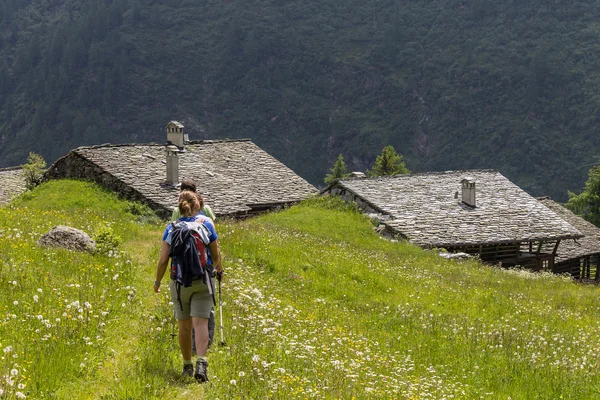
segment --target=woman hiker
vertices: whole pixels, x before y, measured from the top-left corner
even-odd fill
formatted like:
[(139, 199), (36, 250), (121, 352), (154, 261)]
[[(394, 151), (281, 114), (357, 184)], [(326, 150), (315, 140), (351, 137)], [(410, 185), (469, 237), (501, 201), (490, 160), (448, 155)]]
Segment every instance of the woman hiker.
[[(175, 281), (171, 278), (170, 291), (173, 301), (179, 330), (178, 338), (184, 366), (182, 374), (188, 376), (194, 376), (199, 383), (208, 381), (206, 352), (208, 347), (208, 322), (213, 304), (212, 296), (209, 291), (207, 284), (201, 279), (194, 280), (191, 287), (179, 287), (179, 294)], [(179, 200), (179, 206), (182, 216), (178, 221), (202, 223), (209, 230), (208, 261), (209, 270), (212, 266), (218, 274), (222, 273), (221, 260), (218, 243), (218, 238), (212, 221), (206, 218), (196, 219), (198, 212), (202, 207), (201, 198), (191, 191), (185, 190), (180, 193)], [(164, 233), (160, 256), (157, 267), (154, 291), (159, 294), (162, 279), (168, 266), (173, 225), (169, 224)], [(195, 328), (194, 340), (196, 345), (197, 355), (196, 368), (194, 369), (192, 358), (192, 328)]]
[[(190, 179), (183, 179), (180, 185), (180, 192), (187, 190), (197, 193), (200, 198), (201, 196), (197, 191), (197, 186), (194, 180)], [(198, 216), (205, 216), (211, 219), (214, 224), (215, 218), (216, 218), (209, 205), (207, 205), (203, 198), (200, 200), (203, 205), (199, 211)], [(215, 321), (214, 308), (211, 308), (211, 314), (209, 320), (208, 326), (209, 334), (209, 348), (211, 345), (214, 337), (215, 327)], [(178, 206), (173, 209), (171, 217), (171, 221), (177, 221), (181, 216), (181, 214)], [(196, 349), (195, 341), (192, 340), (193, 353), (197, 354)], [(194, 334), (194, 328), (192, 331), (192, 337)]]

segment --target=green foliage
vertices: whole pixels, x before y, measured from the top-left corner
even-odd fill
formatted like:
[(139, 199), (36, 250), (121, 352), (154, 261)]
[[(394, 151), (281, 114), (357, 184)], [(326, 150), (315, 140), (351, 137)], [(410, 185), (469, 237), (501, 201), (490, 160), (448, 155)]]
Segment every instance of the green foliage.
[[(554, 2), (551, 6), (529, 1), (494, 2), (487, 0), (433, 2), (378, 0), (368, 1), (308, 0), (304, 2), (276, 0), (195, 2), (131, 0), (64, 0), (59, 8), (49, 2), (1, 0), (0, 17), (0, 167), (22, 164), (31, 149), (52, 162), (77, 146), (113, 142), (164, 142), (164, 122), (190, 115), (189, 134), (194, 139), (252, 136), (252, 140), (315, 185), (320, 185), (336, 154), (344, 154), (350, 170), (367, 170), (386, 143), (398, 148), (414, 171), (480, 168), (497, 168), (530, 193), (565, 200), (568, 186), (582, 187), (586, 176), (578, 167), (595, 157), (600, 141), (596, 131), (600, 115), (600, 78), (596, 75), (598, 44), (589, 16), (600, 14), (600, 4), (591, 0)], [(178, 92), (177, 101), (164, 101), (165, 93)]]
[(27, 189), (31, 190), (35, 187), (41, 183), (46, 167), (46, 163), (42, 156), (31, 151), (27, 159), (27, 163), (21, 166), (23, 176), (25, 180)]
[(597, 226), (600, 226), (600, 166), (594, 166), (589, 170), (588, 179), (585, 184), (585, 188), (579, 195), (568, 191), (569, 199), (565, 206), (569, 209)]
[(109, 226), (102, 226), (96, 230), (93, 239), (96, 243), (96, 252), (100, 254), (116, 254), (123, 241), (121, 237), (115, 234), (114, 230)]
[(362, 215), (362, 211), (358, 207), (358, 205), (354, 202), (346, 202), (341, 198), (337, 196), (322, 196), (318, 195), (311, 198), (305, 200), (300, 203), (297, 207), (307, 207), (313, 209), (323, 209), (340, 211), (349, 212), (357, 214)]
[(126, 208), (126, 211), (131, 214), (137, 216), (149, 216), (154, 214), (154, 213), (151, 208), (144, 204), (137, 202), (129, 202)]
[(384, 147), (380, 155), (377, 157), (372, 169), (367, 171), (368, 176), (391, 176), (401, 174), (409, 174), (410, 170), (406, 166), (401, 156), (395, 150), (393, 146), (389, 145)]
[[(432, 398), (595, 399), (600, 389), (597, 324), (600, 316), (596, 286), (577, 285), (564, 277), (484, 266), (475, 261), (449, 261), (407, 243), (385, 240), (375, 233), (367, 218), (337, 198), (312, 198), (287, 210), (241, 221), (224, 221), (218, 227), (226, 274), (222, 287), (226, 350), (213, 349), (209, 352), (211, 385), (200, 385), (180, 377), (181, 360), (176, 339), (170, 337), (175, 325), (170, 293), (151, 294), (163, 226), (138, 224), (127, 210), (130, 206), (88, 182), (54, 181), (41, 185), (8, 207), (0, 207), (0, 345), (4, 357), (0, 363), (0, 375), (15, 381), (2, 387), (5, 398), (17, 398), (17, 390), (34, 399), (215, 398)], [(40, 235), (56, 224), (67, 224), (82, 229), (109, 225), (123, 239), (123, 251), (112, 257), (42, 249), (34, 243)]]
[[(0, 207), (0, 310), (4, 318), (0, 324), (0, 351), (4, 350), (0, 364), (3, 398), (21, 398), (15, 392), (21, 392), (29, 398), (84, 398), (74, 394), (73, 382), (91, 380), (102, 368), (103, 363), (114, 359), (117, 342), (111, 342), (113, 337), (130, 339), (131, 321), (140, 313), (135, 271), (141, 265), (124, 252), (113, 252), (110, 257), (57, 249), (50, 251), (35, 244), (39, 237), (56, 225), (67, 225), (90, 232), (94, 226), (110, 225), (114, 228), (113, 237), (120, 236), (130, 240), (142, 238), (149, 231), (158, 238), (161, 230), (152, 225), (142, 225), (131, 221), (130, 215), (123, 212), (126, 204), (94, 185), (73, 181), (53, 181), (44, 183), (6, 207)], [(12, 368), (18, 371), (11, 386), (5, 380)], [(136, 252), (145, 247), (136, 243)], [(85, 398), (96, 398), (96, 391)], [(65, 201), (65, 208), (61, 207), (60, 200)]]
[(337, 159), (333, 166), (330, 170), (328, 174), (326, 174), (324, 181), (327, 185), (337, 180), (345, 178), (349, 176), (349, 173), (342, 154), (339, 154)]
[[(231, 294), (226, 325), (237, 326), (228, 332), (229, 351), (210, 358), (216, 374), (226, 382), (233, 378), (237, 384), (213, 386), (210, 397), (289, 397), (289, 393), (317, 393), (314, 397), (337, 398), (481, 398), (593, 398), (598, 387), (598, 370), (586, 364), (587, 375), (581, 375), (574, 367), (581, 368), (581, 356), (595, 350), (600, 341), (595, 334), (595, 320), (600, 314), (594, 294), (597, 288), (577, 285), (562, 277), (487, 267), (474, 261), (446, 262), (431, 251), (423, 251), (412, 245), (382, 240), (357, 213), (330, 209), (331, 199), (321, 199), (303, 203), (288, 210), (221, 227), (229, 279), (235, 280), (236, 291)], [(263, 360), (282, 368), (269, 376), (279, 385), (275, 389), (247, 378), (247, 372), (258, 368), (263, 375), (270, 373), (259, 365)], [(428, 384), (441, 375), (446, 376), (442, 384)], [(584, 376), (587, 384), (571, 381), (576, 376)], [(550, 346), (548, 339), (570, 344)], [(273, 324), (248, 323), (273, 319)], [(581, 320), (581, 307), (589, 318)], [(315, 380), (328, 383), (312, 385)], [(577, 340), (583, 334), (587, 341)]]

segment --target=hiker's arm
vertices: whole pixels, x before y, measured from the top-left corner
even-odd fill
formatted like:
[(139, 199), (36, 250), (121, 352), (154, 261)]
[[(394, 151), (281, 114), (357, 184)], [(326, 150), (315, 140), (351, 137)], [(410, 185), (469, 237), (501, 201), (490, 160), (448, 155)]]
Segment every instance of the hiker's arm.
[(160, 256), (157, 266), (156, 275), (154, 286), (154, 290), (156, 293), (160, 292), (160, 283), (164, 275), (168, 265), (170, 245), (163, 240), (162, 244)]
[(222, 262), (220, 252), (218, 241), (218, 239), (209, 244), (209, 247), (214, 268), (219, 274), (223, 271), (221, 263)]

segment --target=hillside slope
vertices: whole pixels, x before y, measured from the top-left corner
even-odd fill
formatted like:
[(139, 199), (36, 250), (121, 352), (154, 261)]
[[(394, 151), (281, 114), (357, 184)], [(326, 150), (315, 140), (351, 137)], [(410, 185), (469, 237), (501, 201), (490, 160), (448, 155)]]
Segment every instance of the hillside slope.
[[(0, 339), (5, 358), (0, 362), (0, 389), (10, 396), (18, 390), (30, 398), (98, 399), (157, 398), (440, 398), (587, 399), (600, 398), (599, 360), (600, 296), (596, 286), (578, 285), (562, 277), (485, 267), (475, 262), (451, 262), (410, 245), (383, 240), (373, 230), (369, 220), (335, 199), (314, 199), (287, 210), (240, 222), (222, 222), (217, 225), (227, 273), (223, 283), (225, 347), (214, 346), (209, 353), (211, 383), (203, 386), (179, 377), (180, 358), (173, 332), (172, 308), (168, 294), (156, 295), (151, 290), (163, 224), (148, 223), (141, 208), (119, 200), (92, 185), (68, 180), (47, 183), (0, 211)], [(123, 252), (107, 256), (40, 250), (33, 243), (42, 232), (57, 223), (66, 223), (91, 231), (108, 226), (124, 239)]]
[(39, 151), (51, 162), (76, 146), (93, 143), (164, 141), (162, 128), (169, 119), (182, 120), (194, 139), (249, 137), (312, 183), (318, 185), (338, 154), (343, 153), (352, 169), (366, 170), (384, 145), (391, 144), (406, 157), (408, 166), (415, 171), (498, 167), (501, 172), (534, 195), (549, 195), (564, 201), (567, 189), (580, 190), (589, 164), (599, 159), (598, 98), (600, 79), (596, 66), (599, 4), (591, 0), (568, 2), (464, 0), (427, 1), (377, 0), (370, 1), (298, 0), (210, 1), (101, 0), (0, 0), (0, 122), (0, 167), (23, 163), (29, 150)]

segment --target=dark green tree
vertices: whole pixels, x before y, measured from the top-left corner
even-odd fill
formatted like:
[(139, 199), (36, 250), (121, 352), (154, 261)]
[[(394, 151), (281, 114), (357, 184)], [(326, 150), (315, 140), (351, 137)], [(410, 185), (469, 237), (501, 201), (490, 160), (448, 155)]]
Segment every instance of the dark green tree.
[(339, 154), (338, 158), (328, 174), (326, 174), (324, 181), (327, 185), (337, 180), (345, 178), (349, 176), (348, 170), (343, 158), (343, 154)]
[(600, 166), (595, 166), (590, 169), (588, 176), (583, 192), (579, 194), (568, 191), (569, 199), (565, 206), (575, 213), (581, 216), (588, 221), (600, 227)]
[(377, 157), (372, 169), (366, 172), (370, 176), (391, 176), (401, 174), (409, 174), (410, 170), (406, 166), (401, 155), (396, 152), (393, 146), (389, 145), (384, 147), (381, 154)]

